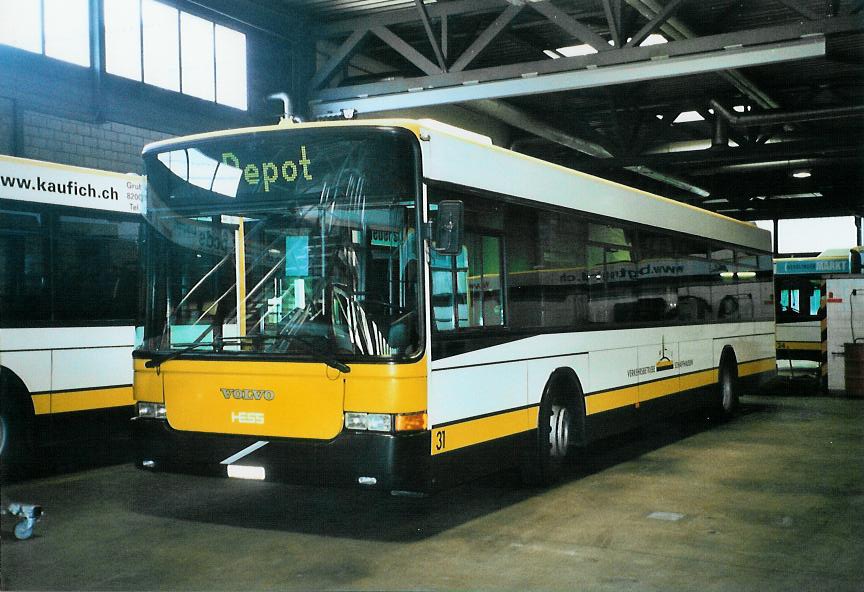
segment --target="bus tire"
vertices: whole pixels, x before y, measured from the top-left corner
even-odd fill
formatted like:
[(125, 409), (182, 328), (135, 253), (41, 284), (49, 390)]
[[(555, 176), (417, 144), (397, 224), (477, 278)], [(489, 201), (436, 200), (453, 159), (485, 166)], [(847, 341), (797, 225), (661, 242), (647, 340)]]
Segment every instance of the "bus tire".
[(529, 450), (522, 467), (523, 482), (533, 486), (546, 486), (558, 481), (568, 460), (572, 458), (575, 445), (581, 442), (582, 419), (581, 406), (577, 406), (577, 401), (581, 401), (581, 391), (575, 378), (570, 379), (565, 372), (555, 372), (549, 380), (542, 396), (538, 412), (538, 423), (535, 437), (529, 446)]
[(718, 378), (716, 400), (714, 404), (716, 419), (720, 421), (725, 421), (731, 418), (737, 410), (739, 403), (739, 386), (737, 372), (737, 364), (735, 356), (731, 349), (727, 349), (721, 359), (721, 363), (718, 372)]
[(29, 471), (33, 456), (33, 432), (34, 416), (32, 406), (29, 402), (29, 394), (17, 378), (6, 368), (0, 370), (0, 479), (3, 483), (25, 476)]

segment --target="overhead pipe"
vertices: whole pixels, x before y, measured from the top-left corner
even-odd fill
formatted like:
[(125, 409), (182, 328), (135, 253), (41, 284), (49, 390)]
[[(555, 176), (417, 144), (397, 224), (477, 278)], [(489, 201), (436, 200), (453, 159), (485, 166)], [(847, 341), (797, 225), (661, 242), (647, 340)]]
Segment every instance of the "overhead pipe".
[(276, 92), (265, 97), (269, 100), (277, 100), (282, 102), (283, 106), (283, 113), (280, 120), (297, 123), (303, 120), (292, 112), (292, 102), (290, 96), (285, 92)]
[(747, 115), (738, 115), (728, 110), (712, 98), (709, 103), (715, 114), (733, 126), (746, 126), (769, 125), (803, 121), (811, 121), (860, 116), (864, 115), (864, 105), (818, 109), (753, 114)]

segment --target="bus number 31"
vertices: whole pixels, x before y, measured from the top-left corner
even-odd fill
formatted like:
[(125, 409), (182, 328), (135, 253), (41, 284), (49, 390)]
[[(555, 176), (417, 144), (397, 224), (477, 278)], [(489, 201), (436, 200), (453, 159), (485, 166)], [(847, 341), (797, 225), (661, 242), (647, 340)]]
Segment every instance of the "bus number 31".
[(444, 450), (446, 446), (445, 430), (440, 430), (435, 433), (435, 450), (438, 451)]

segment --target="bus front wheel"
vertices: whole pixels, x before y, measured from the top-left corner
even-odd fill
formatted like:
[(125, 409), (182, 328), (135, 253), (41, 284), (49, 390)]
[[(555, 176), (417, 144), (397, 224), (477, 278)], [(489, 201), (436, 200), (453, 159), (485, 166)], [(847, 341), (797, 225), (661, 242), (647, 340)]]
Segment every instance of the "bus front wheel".
[(574, 408), (574, 399), (571, 393), (561, 387), (560, 382), (557, 386), (553, 386), (544, 392), (538, 411), (538, 423), (535, 437), (522, 469), (523, 480), (529, 485), (550, 485), (560, 478), (566, 462), (572, 454), (578, 439), (574, 430), (576, 426)]

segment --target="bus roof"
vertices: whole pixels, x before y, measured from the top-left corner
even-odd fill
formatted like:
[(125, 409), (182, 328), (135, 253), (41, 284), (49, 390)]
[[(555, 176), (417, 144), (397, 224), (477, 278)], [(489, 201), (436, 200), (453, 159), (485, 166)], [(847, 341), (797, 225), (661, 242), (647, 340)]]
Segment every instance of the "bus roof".
[(432, 120), (402, 119), (357, 119), (336, 121), (293, 123), (285, 120), (275, 125), (242, 128), (204, 133), (160, 141), (145, 146), (144, 153), (162, 151), (171, 147), (214, 138), (297, 129), (337, 127), (399, 127), (410, 130), (420, 141), (423, 158), (423, 174), (427, 180), (451, 183), (594, 214), (613, 219), (644, 224), (768, 252), (772, 250), (771, 233), (754, 225), (657, 195), (584, 173), (493, 145), (487, 137)]

